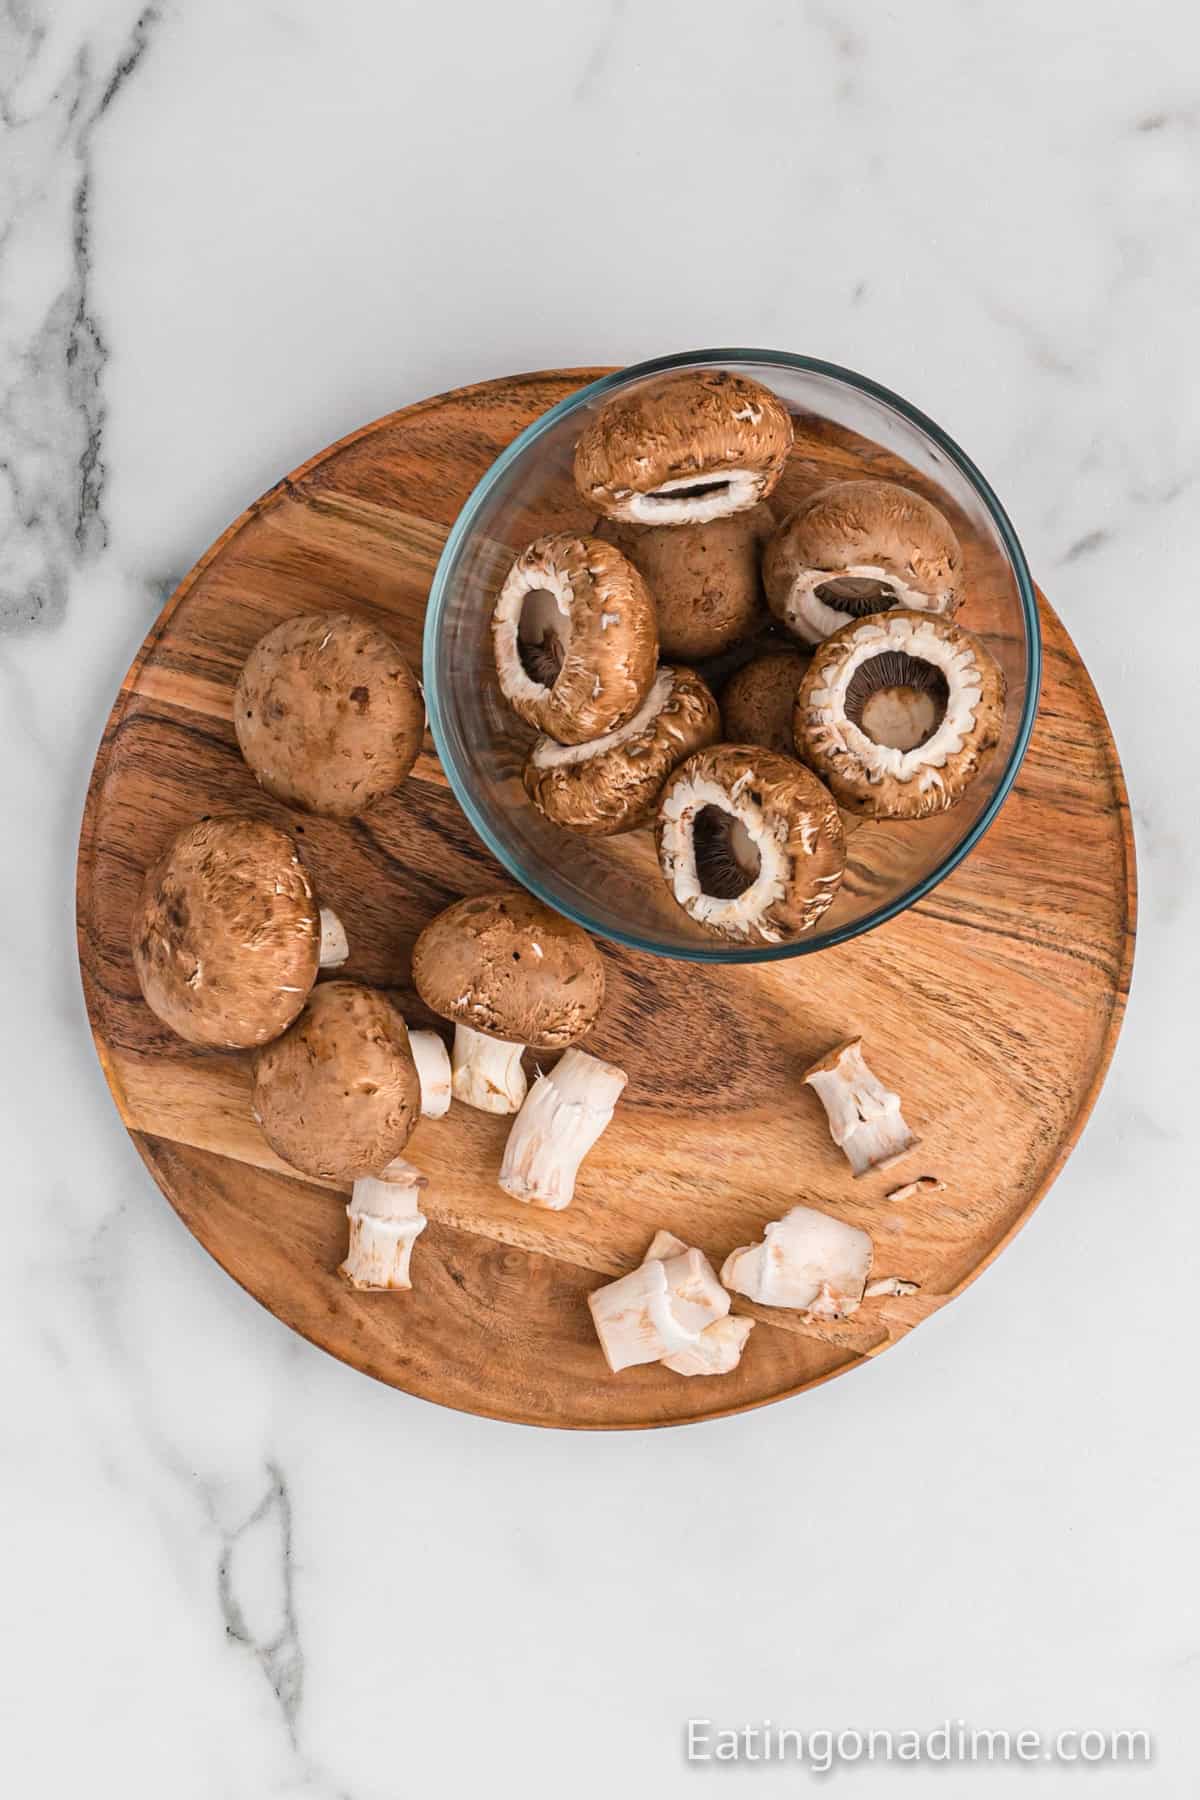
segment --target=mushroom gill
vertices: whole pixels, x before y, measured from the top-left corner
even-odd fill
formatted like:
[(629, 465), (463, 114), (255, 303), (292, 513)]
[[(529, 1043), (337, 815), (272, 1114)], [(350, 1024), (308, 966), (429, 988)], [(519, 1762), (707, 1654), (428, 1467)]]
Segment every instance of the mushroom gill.
[(694, 820), (693, 831), (697, 876), (703, 893), (717, 899), (737, 899), (753, 885), (761, 866), (760, 854), (744, 825), (733, 813), (716, 804), (707, 804), (698, 811)]
[(547, 589), (533, 589), (525, 597), (518, 620), (517, 646), (522, 666), (530, 680), (547, 689), (553, 686), (563, 665), (570, 622), (556, 595)]
[(814, 591), (818, 598), (837, 611), (851, 617), (864, 617), (890, 610), (898, 604), (898, 598), (892, 586), (884, 580), (849, 576), (836, 576), (815, 586)]
[(904, 752), (920, 747), (934, 735), (946, 714), (950, 691), (944, 672), (934, 664), (904, 651), (889, 650), (863, 661), (854, 672), (846, 689), (844, 707), (846, 718), (875, 743)]

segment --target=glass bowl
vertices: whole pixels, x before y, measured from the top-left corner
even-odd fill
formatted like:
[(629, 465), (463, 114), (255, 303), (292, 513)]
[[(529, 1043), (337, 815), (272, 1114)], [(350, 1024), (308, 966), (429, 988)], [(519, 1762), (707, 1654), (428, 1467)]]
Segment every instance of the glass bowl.
[[(500, 455), (470, 496), (447, 540), (430, 592), (424, 638), (424, 688), (436, 748), (455, 795), (480, 838), (519, 884), (585, 928), (641, 951), (701, 962), (757, 962), (809, 954), (871, 930), (929, 893), (968, 854), (995, 817), (1016, 775), (1032, 730), (1040, 678), (1041, 649), (1036, 600), (1025, 558), (1004, 510), (978, 469), (939, 427), (898, 396), (848, 369), (782, 352), (735, 349), (699, 351), (645, 362), (589, 384), (535, 421)], [(966, 596), (957, 619), (984, 640), (1007, 674), (1007, 698), (1000, 742), (957, 806), (921, 821), (871, 821), (846, 813), (847, 877), (819, 927), (790, 943), (746, 946), (709, 934), (677, 905), (658, 868), (652, 826), (610, 839), (584, 837), (548, 823), (525, 796), (520, 772), (536, 735), (518, 720), (499, 692), (492, 655), (489, 617), (512, 558), (546, 530), (591, 530), (596, 517), (575, 491), (572, 472), (575, 442), (585, 422), (611, 394), (666, 372), (694, 366), (745, 373), (774, 391), (794, 415), (796, 443), (772, 503), (785, 511), (829, 481), (868, 475), (899, 480), (927, 494), (952, 521), (964, 547)], [(700, 667), (717, 684), (725, 669)]]

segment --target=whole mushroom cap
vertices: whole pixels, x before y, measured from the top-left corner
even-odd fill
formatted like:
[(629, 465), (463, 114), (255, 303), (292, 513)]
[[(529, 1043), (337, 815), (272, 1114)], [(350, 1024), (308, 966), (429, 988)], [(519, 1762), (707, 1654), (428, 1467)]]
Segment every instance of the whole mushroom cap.
[(589, 1032), (603, 1005), (605, 982), (603, 958), (584, 930), (524, 893), (514, 890), (459, 900), (434, 919), (417, 938), (412, 961), (413, 981), (422, 999), (437, 1015), (490, 1037), (545, 1050), (565, 1048)]
[(544, 816), (560, 826), (593, 836), (610, 836), (635, 829), (652, 816), (661, 788), (674, 767), (695, 751), (720, 737), (720, 717), (715, 700), (701, 677), (689, 668), (662, 666), (641, 710), (619, 730), (585, 745), (563, 746), (546, 737), (539, 739), (522, 772), (526, 792)]
[(203, 818), (178, 832), (147, 872), (133, 917), (131, 937), (134, 967), (148, 1007), (186, 1041), (211, 1046), (252, 1048), (280, 1035), (298, 1014), (317, 976), (320, 940), (319, 911), (309, 879), (290, 836), (263, 821), (238, 814)]
[(695, 662), (716, 655), (754, 632), (766, 617), (760, 569), (762, 548), (777, 524), (769, 505), (761, 503), (744, 511), (700, 525), (643, 525), (602, 518), (595, 534), (614, 544), (644, 576), (657, 612), (660, 653), (665, 657)]
[(241, 671), (234, 696), (234, 724), (241, 752), (263, 788), (281, 801), (324, 816), (346, 818), (356, 815), (404, 781), (420, 752), (426, 719), (419, 683), (393, 640), (385, 632), (347, 614), (319, 613), (289, 618), (257, 641)]
[(301, 1015), (282, 1037), (257, 1052), (254, 1068), (254, 1109), (270, 1146), (293, 1167), (316, 1177), (349, 1181), (381, 1172), (404, 1148), (420, 1115), (420, 1083), (404, 1020), (383, 994), (349, 981), (329, 981), (315, 986)]
[(795, 756), (795, 746), (793, 725), (796, 693), (808, 669), (809, 659), (797, 651), (784, 648), (759, 654), (730, 677), (722, 692), (720, 700), (724, 739), (732, 743), (760, 745), (782, 755)]
[(614, 394), (587, 423), (578, 440), (575, 458), (575, 484), (584, 499), (607, 517), (651, 524), (700, 524), (751, 507), (771, 493), (779, 479), (793, 441), (792, 421), (786, 407), (771, 391), (749, 378), (723, 369), (695, 369), (665, 375)]
[(764, 550), (763, 577), (769, 606), (778, 618), (807, 642), (817, 643), (853, 618), (881, 612), (897, 606), (953, 616), (961, 601), (962, 552), (954, 530), (939, 509), (914, 490), (883, 480), (865, 479), (835, 483), (810, 496), (785, 520)]

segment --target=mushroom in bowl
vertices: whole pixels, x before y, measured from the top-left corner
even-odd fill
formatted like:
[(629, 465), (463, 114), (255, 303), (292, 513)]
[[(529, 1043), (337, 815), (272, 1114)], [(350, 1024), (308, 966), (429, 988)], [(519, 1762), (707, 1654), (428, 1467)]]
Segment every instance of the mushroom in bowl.
[(919, 819), (947, 809), (961, 798), (1001, 735), (1005, 694), (1005, 673), (978, 638), (943, 617), (905, 609), (851, 622), (819, 646), (796, 697), (795, 731), (798, 753), (824, 779), (841, 806), (879, 818)]
[(424, 704), (418, 682), (393, 640), (377, 628), (345, 614), (319, 613), (287, 619), (260, 639), (243, 665), (234, 696), (234, 726), (243, 757), (263, 788), (277, 799), (317, 814), (338, 818), (351, 818), (400, 785), (410, 771), (421, 747), (425, 721)]
[(795, 756), (794, 717), (796, 694), (809, 666), (809, 658), (790, 648), (776, 648), (757, 655), (729, 678), (721, 694), (720, 705), (724, 739), (732, 743), (760, 745), (784, 756)]
[(718, 655), (752, 634), (766, 618), (761, 575), (761, 552), (777, 521), (766, 503), (703, 524), (643, 525), (602, 518), (595, 535), (614, 544), (643, 576), (655, 602), (661, 655), (691, 663)]
[(838, 810), (830, 794), (802, 764), (759, 747), (722, 744), (692, 756), (671, 776), (659, 803), (656, 844), (662, 873), (677, 903), (707, 930), (742, 942), (772, 944), (788, 941), (812, 928), (832, 903), (845, 871), (845, 848)]
[(412, 959), (413, 982), (426, 1006), (455, 1025), (452, 1084), (454, 1097), (481, 1110), (503, 1114), (519, 1111), (528, 1088), (521, 1060), (525, 1047), (549, 1051), (567, 1048), (588, 1033), (600, 1013), (605, 991), (604, 961), (586, 932), (523, 892), (507, 891), (462, 899), (437, 916), (418, 936)]
[(768, 544), (763, 558), (763, 576), (768, 602), (776, 617), (803, 641), (816, 644), (853, 620), (899, 607), (952, 617), (961, 600), (962, 553), (955, 533), (943, 514), (919, 493), (894, 483), (868, 479), (835, 483), (810, 497), (786, 520)]

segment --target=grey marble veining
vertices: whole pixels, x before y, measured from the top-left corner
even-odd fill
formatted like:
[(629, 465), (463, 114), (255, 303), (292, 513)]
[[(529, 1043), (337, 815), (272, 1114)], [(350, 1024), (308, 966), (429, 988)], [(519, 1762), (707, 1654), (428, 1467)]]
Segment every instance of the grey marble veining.
[[(1200, 458), (1200, 24), (1185, 0), (880, 7), (861, 0), (677, 4), (330, 5), (314, 0), (0, 0), (0, 801), (6, 845), (0, 939), (0, 1141), (5, 1149), (0, 1346), (7, 1631), (0, 1654), (0, 1790), (29, 1799), (439, 1795), (519, 1783), (529, 1796), (691, 1791), (681, 1747), (688, 1714), (813, 1726), (1145, 1725), (1159, 1744), (1137, 1790), (1168, 1800), (1187, 1792), (1200, 1623), (1190, 1579), (1198, 1484), (1191, 1316), (1200, 1237), (1191, 1151), (1200, 916), (1192, 759)], [(1129, 776), (1140, 857), (1142, 934), (1129, 1020), (1096, 1113), (1051, 1198), (972, 1292), (871, 1368), (786, 1406), (684, 1433), (561, 1439), (443, 1413), (355, 1377), (269, 1319), (210, 1263), (162, 1202), (119, 1126), (88, 1040), (74, 967), (71, 890), (80, 805), (111, 695), (172, 583), (242, 507), (290, 466), (365, 419), (448, 386), (515, 369), (624, 360), (720, 341), (794, 348), (865, 370), (938, 418), (992, 478), (1103, 696)], [(1133, 1791), (1125, 1771), (1097, 1768), (1070, 1782), (1096, 1798)], [(964, 1800), (997, 1791), (997, 1770), (938, 1774)], [(796, 1771), (755, 1770), (756, 1792), (792, 1791)]]

